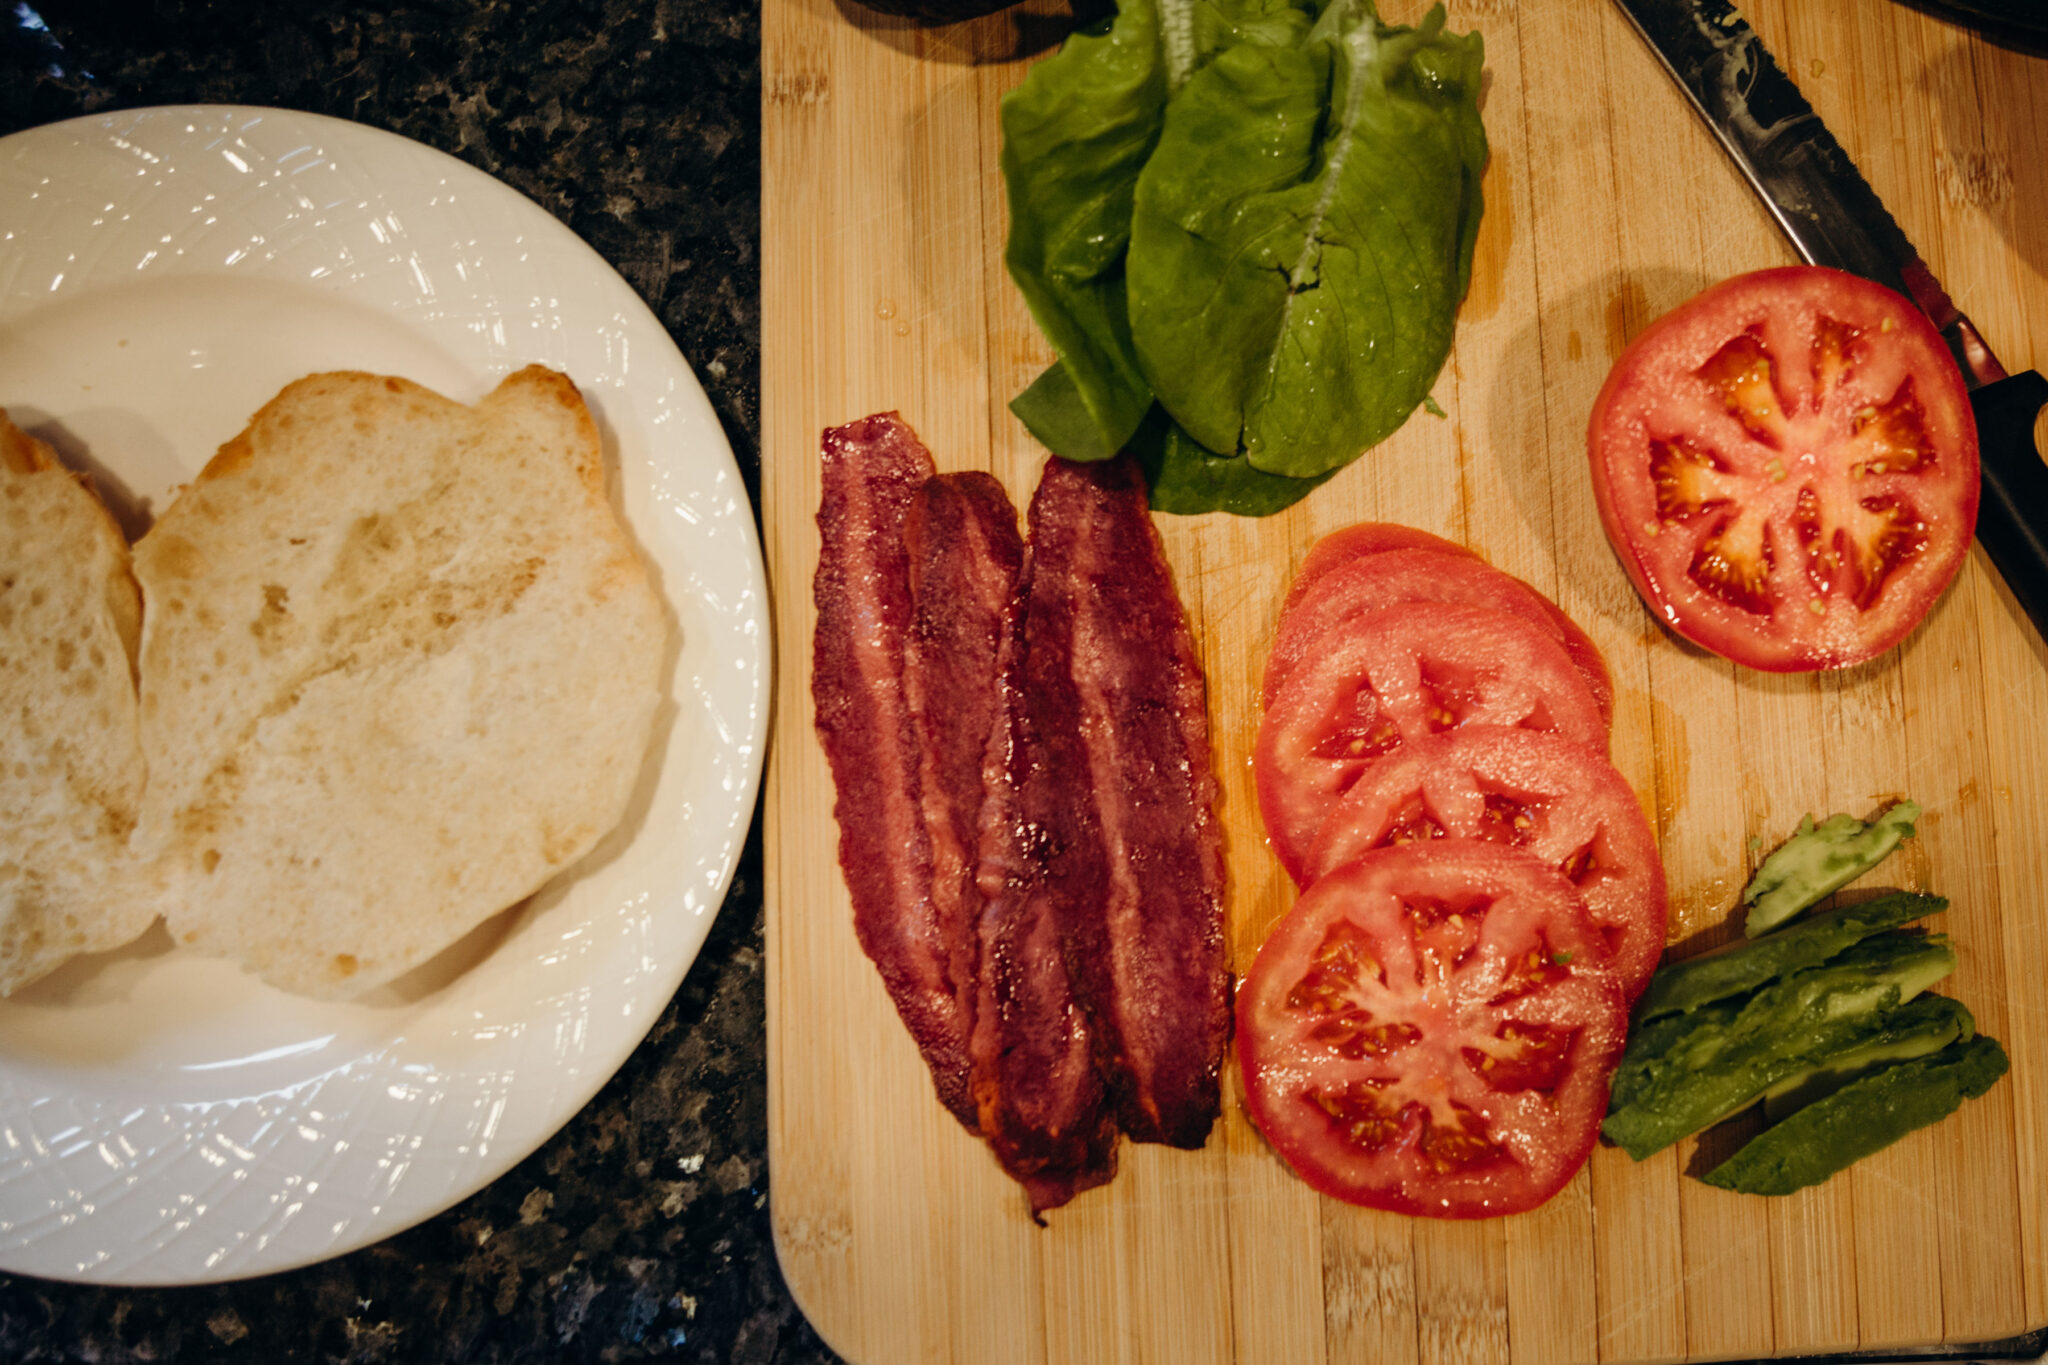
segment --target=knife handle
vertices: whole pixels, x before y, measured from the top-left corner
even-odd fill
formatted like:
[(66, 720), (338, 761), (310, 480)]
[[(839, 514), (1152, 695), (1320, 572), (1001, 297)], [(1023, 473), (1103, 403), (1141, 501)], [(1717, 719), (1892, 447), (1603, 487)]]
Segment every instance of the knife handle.
[(2048, 401), (2048, 381), (2037, 371), (2027, 371), (1972, 390), (1970, 396), (1978, 428), (1982, 486), (1976, 535), (2039, 634), (2048, 640), (2048, 533), (2048, 471), (2034, 440), (2036, 416)]

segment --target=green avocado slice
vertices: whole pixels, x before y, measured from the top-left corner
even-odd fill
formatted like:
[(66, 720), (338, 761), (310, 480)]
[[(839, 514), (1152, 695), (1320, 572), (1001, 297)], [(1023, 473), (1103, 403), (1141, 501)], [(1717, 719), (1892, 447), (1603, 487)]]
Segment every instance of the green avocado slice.
[(1981, 1096), (2009, 1069), (2008, 1057), (1996, 1040), (1980, 1035), (1922, 1058), (1890, 1066), (1848, 1084), (1764, 1131), (1703, 1177), (1708, 1184), (1745, 1193), (1784, 1195), (1824, 1181), (1839, 1171), (1908, 1134), (1949, 1116), (1967, 1099)]
[(1639, 1096), (1650, 1090), (1667, 1068), (1666, 1059), (1677, 1053), (1694, 1032), (1717, 1030), (1724, 1034), (1741, 1012), (1742, 1001), (1716, 1001), (1686, 1013), (1665, 1015), (1630, 1028), (1623, 1058), (1610, 1085), (1610, 1110), (1624, 1110)]
[(1834, 908), (1760, 938), (1738, 943), (1666, 966), (1654, 975), (1636, 1008), (1637, 1021), (1647, 1021), (1663, 1015), (1694, 1010), (1707, 1003), (1746, 993), (1776, 978), (1818, 964), (1870, 936), (1947, 909), (1947, 898), (1908, 892), (1893, 892), (1856, 905)]
[(1899, 801), (1867, 824), (1848, 814), (1837, 814), (1815, 827), (1810, 815), (1803, 819), (1798, 832), (1764, 860), (1743, 893), (1742, 900), (1750, 906), (1744, 928), (1745, 937), (1755, 938), (1778, 926), (1883, 861), (1904, 838), (1911, 836), (1922, 809), (1916, 802)]
[(1884, 1029), (1865, 1044), (1798, 1075), (1788, 1077), (1771, 1086), (1763, 1095), (1766, 1120), (1775, 1123), (1839, 1090), (1847, 1084), (1888, 1065), (1925, 1056), (1957, 1042), (1968, 1042), (1975, 1034), (1974, 1019), (1967, 1007), (1953, 998), (1924, 994), (1905, 1004), (1887, 1018)]
[(1601, 1131), (1638, 1161), (1751, 1105), (1773, 1086), (1878, 1041), (1897, 1008), (1955, 969), (1956, 955), (1944, 937), (1891, 931), (1860, 942), (1822, 965), (1797, 972), (1756, 992), (1731, 1016), (1719, 1009), (1673, 1039), (1662, 1055), (1651, 1057), (1630, 1047), (1621, 1069), (1636, 1068), (1624, 1090), (1624, 1103), (1611, 1105)]

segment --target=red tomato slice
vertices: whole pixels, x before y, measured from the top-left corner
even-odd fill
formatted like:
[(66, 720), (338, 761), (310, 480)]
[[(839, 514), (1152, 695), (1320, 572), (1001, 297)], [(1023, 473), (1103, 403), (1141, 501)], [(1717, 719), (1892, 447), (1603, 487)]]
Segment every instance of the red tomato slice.
[(1355, 557), (1327, 569), (1304, 591), (1297, 590), (1282, 614), (1264, 674), (1264, 698), (1270, 706), (1280, 684), (1305, 655), (1321, 650), (1323, 633), (1359, 616), (1405, 602), (1456, 602), (1485, 607), (1520, 617), (1542, 628), (1563, 647), (1585, 679), (1605, 720), (1612, 720), (1613, 688), (1603, 657), (1590, 639), (1540, 592), (1464, 551), (1453, 554), (1431, 548), (1399, 548)]
[(1615, 972), (1631, 1002), (1647, 983), (1663, 951), (1667, 926), (1666, 884), (1660, 857), (1643, 811), (1629, 785), (1603, 757), (1558, 736), (1524, 729), (1470, 725), (1406, 745), (1399, 753), (1370, 766), (1327, 818), (1308, 859), (1309, 876), (1316, 880), (1377, 847), (1444, 838), (1488, 840), (1521, 848), (1562, 873), (1578, 893), (1609, 951)]
[(1275, 928), (1237, 992), (1237, 1041), (1249, 1113), (1275, 1150), (1315, 1189), (1350, 1203), (1448, 1219), (1493, 1216), (1533, 1209), (1570, 1181), (1593, 1147), (1627, 1026), (1621, 985), (1604, 961), (1604, 945), (1568, 882), (1534, 856), (1496, 843), (1448, 839), (1375, 850), (1317, 882)]
[(1905, 298), (1859, 277), (1816, 267), (1789, 267), (1746, 274), (1713, 287), (1652, 325), (1624, 351), (1594, 405), (1589, 438), (1594, 490), (1605, 529), (1631, 579), (1658, 619), (1693, 642), (1750, 667), (1778, 672), (1844, 667), (1889, 650), (1919, 622), (1955, 575), (1973, 538), (1979, 483), (1976, 429), (1962, 379), (1937, 332)]
[(1322, 575), (1357, 558), (1399, 549), (1426, 549), (1473, 558), (1478, 557), (1463, 546), (1421, 530), (1397, 523), (1356, 523), (1325, 535), (1312, 545), (1297, 572), (1282, 610), (1283, 616), (1291, 610), (1301, 595)]
[(1542, 629), (1511, 615), (1474, 606), (1431, 602), (1402, 604), (1355, 620), (1326, 637), (1325, 645), (1289, 673), (1267, 710), (1255, 745), (1254, 766), (1262, 813), (1272, 848), (1299, 885), (1304, 882), (1308, 855), (1326, 816), (1369, 763), (1418, 738), (1467, 723), (1514, 725), (1554, 732), (1604, 755), (1608, 736), (1597, 703), (1564, 650)]

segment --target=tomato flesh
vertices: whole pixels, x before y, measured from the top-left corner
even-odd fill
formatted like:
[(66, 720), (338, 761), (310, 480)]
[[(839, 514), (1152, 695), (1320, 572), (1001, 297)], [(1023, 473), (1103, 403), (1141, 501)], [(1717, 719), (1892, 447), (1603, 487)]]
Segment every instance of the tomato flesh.
[(1605, 758), (1558, 736), (1519, 728), (1468, 725), (1406, 746), (1401, 753), (1368, 769), (1327, 817), (1308, 859), (1309, 876), (1317, 879), (1377, 847), (1450, 838), (1487, 840), (1523, 849), (1559, 871), (1573, 886), (1605, 941), (1616, 974), (1631, 1001), (1647, 983), (1662, 953), (1667, 929), (1667, 884), (1652, 833), (1631, 788)]
[(1286, 677), (1304, 658), (1327, 645), (1327, 633), (1371, 612), (1406, 602), (1464, 603), (1504, 612), (1535, 624), (1562, 646), (1587, 683), (1604, 718), (1612, 718), (1613, 688), (1604, 660), (1591, 640), (1546, 598), (1521, 581), (1488, 565), (1468, 552), (1449, 553), (1432, 547), (1400, 547), (1354, 556), (1326, 567), (1305, 587), (1298, 582), (1281, 617), (1267, 662), (1263, 687), (1268, 706)]
[(1311, 546), (1297, 572), (1283, 607), (1283, 616), (1292, 609), (1303, 594), (1326, 573), (1361, 558), (1394, 550), (1425, 549), (1477, 559), (1472, 551), (1440, 536), (1398, 523), (1366, 522), (1351, 525), (1323, 535)]
[(1542, 861), (1520, 850), (1484, 841), (1450, 839), (1374, 850), (1316, 882), (1269, 936), (1238, 992), (1237, 1045), (1251, 1118), (1279, 1154), (1314, 1188), (1347, 1202), (1409, 1214), (1454, 1218), (1497, 1216), (1536, 1207), (1571, 1180), (1593, 1146), (1626, 1029), (1626, 1002), (1600, 936), (1568, 882)]
[(1960, 567), (1973, 534), (1979, 494), (1975, 424), (1961, 377), (1939, 336), (1909, 301), (1867, 280), (1814, 266), (1746, 274), (1712, 288), (1652, 325), (1622, 354), (1596, 402), (1588, 435), (1595, 494), (1609, 539), (1651, 610), (1676, 633), (1745, 665), (1774, 672), (1844, 667), (1895, 646), (1925, 614)]
[(1271, 846), (1298, 885), (1306, 882), (1309, 853), (1326, 816), (1368, 765), (1415, 739), (1467, 723), (1509, 725), (1552, 731), (1604, 755), (1608, 732), (1596, 701), (1564, 650), (1544, 630), (1514, 616), (1467, 604), (1404, 603), (1348, 622), (1285, 678), (1264, 716), (1253, 756), (1262, 814)]

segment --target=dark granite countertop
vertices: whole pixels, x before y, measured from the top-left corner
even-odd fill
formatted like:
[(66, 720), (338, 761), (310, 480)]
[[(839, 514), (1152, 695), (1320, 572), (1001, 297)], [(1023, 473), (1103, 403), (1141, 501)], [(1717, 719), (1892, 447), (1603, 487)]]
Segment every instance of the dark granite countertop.
[[(375, 1246), (302, 1270), (223, 1285), (164, 1290), (100, 1289), (0, 1275), (0, 1361), (524, 1362), (599, 1361), (807, 1362), (832, 1359), (792, 1303), (773, 1256), (768, 1215), (761, 854), (757, 829), (706, 946), (675, 998), (618, 1075), (562, 1131), (495, 1184), (438, 1217)], [(179, 102), (265, 104), (344, 117), (406, 135), (460, 157), (528, 194), (587, 240), (647, 299), (698, 374), (722, 420), (750, 488), (758, 493), (760, 59), (757, 6), (750, 0), (366, 0), (29, 0), (0, 7), (0, 134), (88, 113)]]

